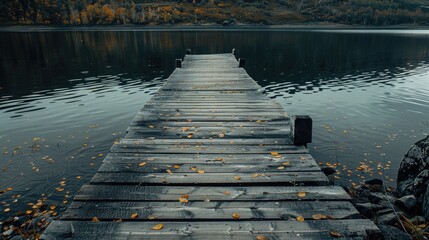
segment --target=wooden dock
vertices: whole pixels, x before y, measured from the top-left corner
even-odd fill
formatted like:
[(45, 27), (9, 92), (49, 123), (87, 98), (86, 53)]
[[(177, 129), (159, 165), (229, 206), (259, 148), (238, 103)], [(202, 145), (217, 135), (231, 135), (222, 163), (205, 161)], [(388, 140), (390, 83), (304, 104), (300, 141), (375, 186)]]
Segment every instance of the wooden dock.
[[(340, 186), (332, 186), (308, 151), (300, 133), (302, 126), (294, 126), (294, 137), (291, 130), (292, 120), (278, 103), (270, 99), (261, 92), (260, 87), (243, 69), (244, 60), (237, 61), (233, 54), (217, 54), (213, 55), (186, 55), (183, 62), (178, 59), (176, 69), (155, 96), (147, 103), (130, 124), (126, 137), (117, 144), (113, 145), (100, 168), (89, 184), (83, 186), (69, 207), (59, 220), (53, 221), (41, 239), (267, 239), (374, 239), (380, 232), (371, 221), (362, 218), (350, 202), (351, 198)], [(308, 135), (304, 126), (303, 135)]]

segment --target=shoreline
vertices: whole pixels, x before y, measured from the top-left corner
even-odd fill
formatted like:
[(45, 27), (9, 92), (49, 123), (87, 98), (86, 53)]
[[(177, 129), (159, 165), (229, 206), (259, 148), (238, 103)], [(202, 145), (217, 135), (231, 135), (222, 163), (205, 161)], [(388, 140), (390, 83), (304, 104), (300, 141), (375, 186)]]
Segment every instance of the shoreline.
[(39, 32), (84, 31), (97, 31), (101, 32), (106, 31), (341, 31), (352, 31), (367, 30), (372, 31), (379, 30), (383, 31), (402, 30), (415, 30), (422, 31), (429, 30), (429, 26), (422, 25), (402, 24), (398, 25), (380, 26), (349, 25), (329, 23), (311, 23), (307, 24), (292, 24), (272, 25), (250, 24), (238, 24), (230, 26), (223, 26), (215, 24), (191, 24), (169, 25), (99, 25), (77, 26), (51, 25), (8, 25), (0, 26), (0, 32)]

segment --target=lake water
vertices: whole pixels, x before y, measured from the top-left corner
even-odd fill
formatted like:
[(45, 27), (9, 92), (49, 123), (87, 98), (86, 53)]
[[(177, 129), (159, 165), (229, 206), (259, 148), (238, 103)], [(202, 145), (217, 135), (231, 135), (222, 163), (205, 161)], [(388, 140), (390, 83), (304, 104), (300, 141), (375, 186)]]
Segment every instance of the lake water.
[[(324, 165), (339, 163), (338, 184), (347, 186), (369, 178), (381, 178), (393, 186), (400, 161), (411, 144), (429, 134), (429, 31), (388, 30), (383, 32), (358, 30), (348, 31), (253, 31), (122, 31), (70, 32), (66, 31), (25, 33), (0, 32), (0, 190), (14, 188), (0, 195), (0, 220), (19, 211), (28, 209), (27, 203), (46, 197), (50, 204), (57, 205), (59, 213), (65, 208), (81, 185), (88, 182), (95, 173), (113, 142), (124, 136), (124, 131), (136, 113), (157, 90), (174, 69), (174, 59), (183, 57), (185, 48), (191, 48), (194, 53), (222, 53), (237, 49), (239, 57), (246, 57), (246, 70), (263, 88), (268, 95), (283, 105), (290, 114), (308, 114), (314, 119), (313, 142), (309, 147), (314, 157)], [(12, 209), (9, 213), (2, 212), (6, 208)]]

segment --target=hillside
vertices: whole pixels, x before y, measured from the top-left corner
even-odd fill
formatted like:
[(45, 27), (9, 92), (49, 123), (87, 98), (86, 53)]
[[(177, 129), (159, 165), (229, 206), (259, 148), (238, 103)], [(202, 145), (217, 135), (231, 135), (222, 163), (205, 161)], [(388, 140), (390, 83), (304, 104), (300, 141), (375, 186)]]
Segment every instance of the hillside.
[(286, 24), (324, 22), (347, 24), (372, 25), (381, 26), (399, 24), (410, 24), (429, 25), (429, 7), (429, 0), (301, 0), (280, 0), (276, 1), (270, 0), (226, 0), (222, 1), (216, 0), (152, 1), (139, 0), (135, 1), (117, 0), (12, 0), (0, 2), (0, 22), (4, 24), (41, 24), (74, 25), (119, 24), (163, 25), (168, 24), (220, 24), (225, 25), (240, 24)]

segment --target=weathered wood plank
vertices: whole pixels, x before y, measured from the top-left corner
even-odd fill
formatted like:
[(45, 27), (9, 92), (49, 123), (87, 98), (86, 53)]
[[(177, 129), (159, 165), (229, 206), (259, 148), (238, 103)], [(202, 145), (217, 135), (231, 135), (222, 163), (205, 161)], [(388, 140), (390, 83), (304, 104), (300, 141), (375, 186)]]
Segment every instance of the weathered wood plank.
[(174, 173), (173, 170), (171, 174), (167, 173), (98, 173), (92, 178), (91, 183), (94, 184), (128, 184), (151, 185), (203, 185), (209, 186), (230, 185), (252, 185), (256, 186), (265, 185), (296, 186), (306, 185), (323, 186), (329, 185), (329, 181), (325, 175), (321, 172), (270, 172), (257, 177), (250, 173), (207, 173), (203, 174), (195, 173)]
[(179, 196), (175, 202), (136, 202), (132, 201), (110, 202), (74, 201), (62, 216), (61, 220), (91, 220), (95, 217), (101, 220), (107, 221), (117, 219), (132, 220), (131, 215), (137, 212), (138, 216), (134, 220), (149, 221), (148, 217), (155, 216), (158, 221), (166, 220), (170, 221), (199, 220), (234, 220), (232, 214), (239, 214), (241, 220), (283, 220), (295, 219), (300, 216), (307, 220), (313, 219), (313, 214), (322, 214), (334, 219), (351, 219), (360, 217), (359, 213), (350, 202), (338, 201), (324, 201), (320, 202), (308, 201), (274, 202), (213, 202), (207, 198), (206, 202), (197, 202), (179, 203)]
[[(163, 222), (159, 221), (149, 222), (104, 222), (94, 223), (87, 221), (54, 221), (41, 238), (45, 240), (62, 239), (160, 239), (214, 239), (218, 240), (227, 239), (254, 239), (258, 236), (265, 236), (270, 239), (318, 239), (322, 240), (327, 239), (340, 239), (331, 235), (330, 232), (337, 232), (341, 235), (343, 239), (366, 239), (367, 232), (379, 230), (374, 223), (366, 219), (349, 219), (345, 220), (326, 220), (322, 221), (310, 220), (302, 222), (298, 222), (293, 220), (285, 221), (232, 221), (224, 222), (220, 221), (215, 223), (211, 222)], [(151, 230), (156, 224), (163, 224), (163, 228), (159, 231)]]
[(192, 154), (209, 153), (218, 153), (229, 154), (242, 153), (253, 154), (264, 153), (268, 154), (271, 152), (278, 152), (286, 154), (295, 153), (308, 153), (308, 151), (305, 147), (301, 146), (285, 145), (263, 145), (253, 144), (243, 145), (245, 144), (237, 145), (192, 145), (188, 144), (166, 145), (149, 145), (127, 144), (115, 144), (111, 147), (110, 152), (115, 153), (150, 153), (173, 154), (194, 153)]
[(287, 153), (289, 154), (282, 153), (278, 156), (274, 156), (270, 154), (251, 154), (247, 153), (239, 154), (209, 154), (205, 153), (199, 154), (180, 154), (180, 156), (172, 154), (167, 154), (159, 153), (161, 154), (146, 153), (109, 153), (103, 161), (104, 162), (130, 164), (138, 164), (142, 162), (174, 165), (175, 164), (187, 164), (210, 163), (223, 164), (227, 163), (255, 164), (263, 163), (270, 164), (280, 164), (287, 161), (292, 162), (290, 163), (297, 162), (303, 163), (309, 162), (310, 165), (315, 161), (310, 154), (306, 153), (294, 154), (296, 153)]
[(130, 124), (130, 126), (146, 126), (150, 128), (178, 127), (193, 127), (197, 128), (204, 127), (233, 127), (238, 128), (255, 127), (259, 127), (263, 125), (267, 127), (281, 127), (290, 128), (290, 120), (277, 121), (273, 121), (255, 122), (259, 120), (251, 121), (239, 121), (235, 122), (231, 121), (190, 121), (159, 121), (155, 120), (149, 121), (134, 119)]
[[(112, 185), (84, 185), (75, 196), (75, 200), (80, 201), (177, 201), (183, 194), (189, 194), (189, 201), (207, 201), (208, 198), (211, 202), (222, 201), (248, 201), (252, 202), (273, 201), (348, 201), (352, 198), (339, 186), (296, 186), (292, 187), (276, 186), (265, 186), (261, 187), (253, 186), (244, 187), (236, 186), (207, 187), (201, 186), (177, 186), (173, 187), (167, 186), (138, 186), (122, 185), (118, 186)], [(305, 196), (298, 196), (299, 192), (304, 192)]]
[(266, 128), (262, 127), (248, 128), (233, 128), (213, 127), (191, 128), (184, 128), (184, 129), (175, 127), (156, 128), (149, 128), (148, 126), (144, 126), (138, 127), (134, 126), (127, 129), (127, 133), (126, 138), (146, 138), (150, 137), (157, 138), (188, 138), (189, 133), (193, 133), (192, 138), (196, 139), (211, 138), (215, 138), (219, 137), (219, 134), (223, 134), (223, 137), (226, 139), (243, 138), (241, 139), (252, 138), (290, 138), (291, 134), (290, 129), (286, 128)]
[[(168, 169), (177, 173), (192, 173), (198, 170), (202, 170), (208, 173), (224, 172), (249, 173), (263, 174), (266, 172), (293, 172), (297, 171), (301, 172), (310, 171), (321, 171), (315, 161), (287, 161), (275, 164), (262, 162), (257, 164), (239, 163), (224, 163), (220, 161), (215, 162), (193, 163), (177, 163), (164, 164), (149, 162), (142, 162), (133, 164), (121, 163), (104, 163), (97, 172), (133, 173), (131, 172), (140, 173), (166, 173)], [(145, 163), (143, 167), (138, 164)]]
[[(168, 145), (187, 146), (185, 147), (192, 146), (225, 145), (248, 145), (252, 146), (256, 145), (260, 148), (260, 145), (266, 146), (270, 145), (274, 145), (280, 147), (287, 147), (293, 149), (297, 148), (293, 146), (287, 146), (292, 144), (292, 140), (285, 138), (267, 138), (259, 139), (261, 138), (245, 139), (238, 138), (236, 139), (224, 139), (224, 135), (228, 135), (228, 132), (220, 136), (219, 135), (212, 139), (193, 139), (192, 137), (184, 139), (172, 138), (174, 139), (133, 139), (127, 138), (120, 140), (119, 144), (130, 145), (141, 145), (145, 146), (152, 145)], [(197, 135), (199, 132), (188, 131), (187, 134)]]

